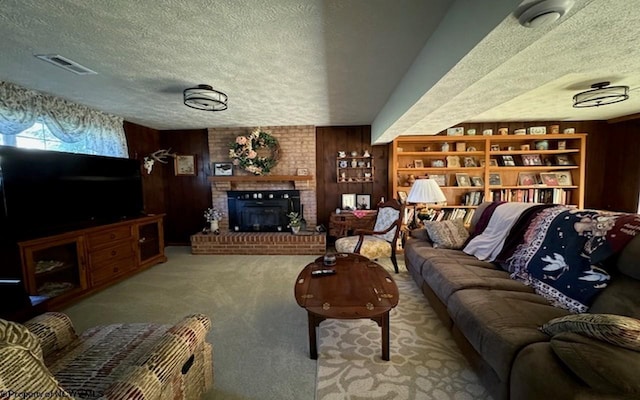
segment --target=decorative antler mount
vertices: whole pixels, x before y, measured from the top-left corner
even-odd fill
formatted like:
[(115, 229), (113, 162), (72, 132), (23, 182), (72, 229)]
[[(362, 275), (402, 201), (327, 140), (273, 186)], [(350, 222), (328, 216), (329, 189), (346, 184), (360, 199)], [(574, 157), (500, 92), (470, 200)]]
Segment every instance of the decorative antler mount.
[(176, 157), (176, 153), (170, 153), (171, 149), (171, 148), (167, 149), (161, 149), (154, 152), (149, 155), (149, 157), (156, 161), (161, 162), (159, 163), (167, 164), (168, 161), (165, 159), (168, 157), (174, 158)]

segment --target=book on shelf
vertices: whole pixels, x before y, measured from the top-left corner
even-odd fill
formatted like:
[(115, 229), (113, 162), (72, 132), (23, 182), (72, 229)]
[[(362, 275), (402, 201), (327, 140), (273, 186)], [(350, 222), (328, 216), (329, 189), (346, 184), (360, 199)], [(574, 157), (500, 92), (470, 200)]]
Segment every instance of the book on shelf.
[(491, 190), (491, 201), (521, 202), (553, 204), (561, 204), (566, 205), (571, 204), (571, 191), (559, 188), (531, 188), (527, 189), (511, 189)]
[(422, 221), (438, 221), (453, 220), (458, 219), (463, 220), (464, 224), (468, 225), (476, 209), (468, 208), (443, 208), (445, 209), (435, 210), (426, 217), (428, 218), (423, 218)]

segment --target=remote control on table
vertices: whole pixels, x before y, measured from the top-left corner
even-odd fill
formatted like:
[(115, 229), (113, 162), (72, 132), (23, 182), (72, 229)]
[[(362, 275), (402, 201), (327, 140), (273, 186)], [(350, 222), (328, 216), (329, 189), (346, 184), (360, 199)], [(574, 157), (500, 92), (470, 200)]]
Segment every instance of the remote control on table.
[(311, 272), (311, 275), (314, 276), (318, 276), (331, 275), (336, 273), (336, 271), (332, 269), (323, 269), (319, 270), (315, 270)]

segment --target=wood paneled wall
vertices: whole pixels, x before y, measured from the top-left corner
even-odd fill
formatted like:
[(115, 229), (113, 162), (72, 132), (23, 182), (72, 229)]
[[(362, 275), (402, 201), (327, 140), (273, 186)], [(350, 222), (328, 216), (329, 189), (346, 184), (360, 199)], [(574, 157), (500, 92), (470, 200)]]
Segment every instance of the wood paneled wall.
[(640, 191), (640, 120), (636, 119), (612, 124), (606, 124), (605, 128), (601, 131), (599, 141), (600, 145), (599, 152), (604, 153), (603, 162), (597, 164), (589, 162), (590, 167), (600, 169), (603, 174), (603, 182), (599, 191), (602, 208), (610, 210), (632, 212), (638, 212), (638, 199)]
[[(206, 223), (203, 217), (204, 210), (211, 206), (211, 193), (208, 178), (211, 174), (206, 129), (198, 130), (188, 130), (160, 131), (131, 123), (125, 122), (124, 126), (129, 150), (129, 157), (140, 160), (143, 179), (143, 189), (146, 213), (167, 213), (164, 221), (165, 229), (165, 241), (167, 245), (186, 245), (190, 243), (190, 235), (202, 230)], [(142, 161), (144, 157), (159, 149), (171, 149), (172, 153), (196, 156), (197, 176), (175, 176), (173, 160), (169, 158), (167, 164), (156, 162), (151, 174), (147, 174), (142, 167)]]
[(197, 176), (176, 176), (173, 165), (168, 165), (163, 168), (163, 175), (165, 182), (165, 199), (167, 218), (165, 224), (166, 228), (165, 239), (168, 245), (189, 245), (191, 235), (200, 231), (207, 225), (203, 215), (205, 210), (211, 206), (211, 187), (208, 177), (212, 174), (208, 148), (208, 137), (206, 128), (199, 130), (177, 130), (160, 132), (160, 141), (164, 148), (171, 148), (172, 152), (181, 155), (195, 155)]
[[(383, 197), (388, 198), (388, 145), (371, 146), (371, 126), (360, 126), (316, 127), (317, 192), (318, 224), (322, 224), (328, 228), (330, 213), (341, 205), (341, 193), (371, 194), (372, 206), (376, 204)], [(344, 151), (348, 153), (355, 150), (361, 155), (366, 148), (374, 158), (374, 164), (375, 170), (373, 183), (337, 183), (336, 170), (336, 158), (339, 151)]]
[(155, 163), (151, 174), (147, 174), (142, 165), (144, 157), (162, 148), (159, 131), (132, 123), (125, 121), (124, 126), (128, 146), (129, 158), (136, 159), (140, 162), (141, 173), (143, 178), (143, 195), (145, 208), (145, 212), (151, 214), (157, 214), (166, 212), (166, 208), (164, 195), (165, 189), (165, 182), (163, 174), (163, 170), (169, 168), (165, 165), (157, 162)]

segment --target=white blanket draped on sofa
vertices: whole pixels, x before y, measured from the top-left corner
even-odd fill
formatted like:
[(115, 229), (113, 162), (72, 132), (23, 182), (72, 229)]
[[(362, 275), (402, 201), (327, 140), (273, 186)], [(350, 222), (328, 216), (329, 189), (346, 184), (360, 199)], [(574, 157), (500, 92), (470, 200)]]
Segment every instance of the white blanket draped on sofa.
[(467, 254), (472, 255), (480, 260), (491, 262), (500, 254), (507, 236), (515, 223), (523, 212), (538, 204), (534, 203), (506, 203), (498, 205), (495, 210), (485, 230), (479, 235), (470, 240), (463, 250)]

